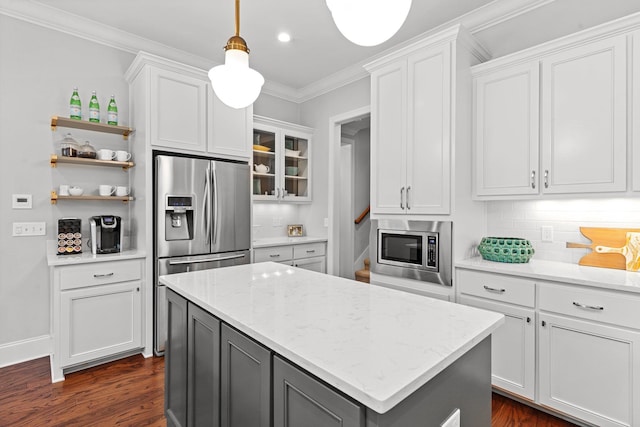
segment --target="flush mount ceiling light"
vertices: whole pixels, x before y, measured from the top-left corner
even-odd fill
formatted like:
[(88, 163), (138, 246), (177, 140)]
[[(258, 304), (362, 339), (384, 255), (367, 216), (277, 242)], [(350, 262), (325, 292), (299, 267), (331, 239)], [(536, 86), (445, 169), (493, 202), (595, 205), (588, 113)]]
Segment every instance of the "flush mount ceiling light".
[(215, 92), (219, 99), (228, 106), (238, 109), (247, 107), (255, 101), (259, 95), (264, 82), (263, 75), (249, 67), (249, 50), (245, 41), (240, 35), (239, 0), (235, 0), (235, 35), (230, 38), (225, 47), (225, 64), (211, 68), (208, 74)]
[(332, 14), (335, 24), (343, 35), (353, 43), (363, 46), (374, 46), (382, 43), (392, 37), (404, 23), (411, 6), (411, 0), (326, 0), (327, 6)]

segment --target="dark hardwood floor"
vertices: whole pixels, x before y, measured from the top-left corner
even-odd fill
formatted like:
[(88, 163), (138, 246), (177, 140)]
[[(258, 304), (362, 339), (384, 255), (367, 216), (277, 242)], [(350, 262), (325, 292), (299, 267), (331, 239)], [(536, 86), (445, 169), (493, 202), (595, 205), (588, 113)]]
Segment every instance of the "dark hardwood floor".
[[(52, 384), (50, 380), (49, 358), (43, 358), (0, 369), (0, 427), (35, 426), (85, 427), (93, 426), (166, 426), (163, 414), (164, 358), (157, 357), (145, 359), (141, 356), (133, 356), (115, 362), (67, 375), (64, 382)], [(492, 401), (492, 427), (568, 427), (572, 424), (526, 406), (494, 393)]]

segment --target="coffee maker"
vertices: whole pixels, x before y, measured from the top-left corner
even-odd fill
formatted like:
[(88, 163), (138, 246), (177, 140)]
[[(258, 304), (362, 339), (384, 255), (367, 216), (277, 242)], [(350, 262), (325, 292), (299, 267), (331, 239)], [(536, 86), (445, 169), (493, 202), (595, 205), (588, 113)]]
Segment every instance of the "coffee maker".
[(90, 218), (91, 252), (94, 254), (103, 254), (116, 253), (120, 252), (123, 238), (123, 230), (121, 217), (112, 215), (103, 215), (99, 216), (94, 216)]

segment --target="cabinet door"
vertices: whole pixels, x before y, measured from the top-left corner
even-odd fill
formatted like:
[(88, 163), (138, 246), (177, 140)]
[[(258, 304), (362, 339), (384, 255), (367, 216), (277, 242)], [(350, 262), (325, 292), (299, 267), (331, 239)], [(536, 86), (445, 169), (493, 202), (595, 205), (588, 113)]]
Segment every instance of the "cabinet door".
[[(451, 111), (450, 104), (451, 98), (450, 45), (446, 44), (408, 57), (407, 78), (408, 84), (407, 90), (408, 96), (406, 158), (407, 173), (405, 204), (407, 214), (448, 214), (450, 210), (450, 166), (451, 152), (450, 147)], [(392, 140), (387, 142), (397, 146)]]
[(542, 91), (543, 191), (551, 193), (567, 193), (617, 191), (625, 191), (626, 184), (626, 36), (622, 35), (552, 55), (542, 60)]
[(541, 403), (600, 426), (637, 426), (640, 422), (640, 406), (637, 401), (640, 394), (640, 333), (594, 323), (547, 314), (540, 314), (539, 333), (539, 399)]
[(247, 426), (262, 427), (269, 427), (271, 418), (271, 354), (269, 350), (224, 324), (221, 328), (221, 425), (228, 427), (243, 427)]
[(135, 281), (115, 284), (82, 288), (60, 292), (61, 328), (61, 365), (65, 367), (112, 355), (126, 351), (142, 347), (142, 314), (141, 281)]
[(460, 296), (459, 303), (498, 312), (505, 315), (505, 323), (492, 334), (492, 357), (491, 368), (493, 385), (531, 400), (535, 399), (535, 313), (533, 309), (527, 309), (513, 305), (497, 303), (466, 296)]
[(312, 136), (304, 133), (284, 129), (280, 132), (283, 146), (282, 155), (283, 190), (282, 201), (311, 201), (311, 160)]
[(167, 300), (167, 315), (168, 329), (165, 350), (165, 413), (168, 427), (187, 427), (187, 395), (188, 373), (188, 311), (187, 300), (167, 288), (166, 292)]
[(474, 79), (474, 180), (473, 180), (475, 196), (537, 194), (539, 190), (539, 64), (538, 61), (501, 70)]
[(406, 93), (406, 61), (401, 61), (378, 70), (372, 74), (371, 79), (372, 90), (371, 97), (372, 110), (371, 115), (371, 169), (373, 173), (371, 185), (371, 214), (398, 213), (404, 213), (406, 190), (406, 116), (407, 112)]
[(191, 150), (204, 152), (206, 148), (207, 132), (207, 94), (208, 86), (206, 81), (167, 70), (151, 68), (150, 112), (151, 116), (150, 137), (151, 145), (170, 148)]
[(632, 165), (633, 181), (633, 191), (640, 191), (640, 30), (633, 32), (632, 41), (632, 80), (631, 105), (632, 129), (632, 147), (633, 161)]
[(217, 97), (209, 84), (207, 84), (207, 90), (209, 110), (208, 112), (209, 124), (209, 140), (208, 151), (213, 154), (237, 157), (247, 159), (251, 157), (251, 141), (253, 110), (252, 106), (242, 109), (235, 109), (226, 105)]
[(301, 259), (294, 260), (293, 265), (300, 268), (308, 270), (322, 273), (326, 273), (326, 259), (323, 255), (322, 257), (315, 257), (311, 258)]
[(360, 427), (364, 425), (364, 408), (327, 387), (308, 375), (278, 357), (274, 355), (273, 362), (274, 396), (274, 427)]
[(282, 149), (279, 139), (279, 131), (276, 127), (259, 123), (254, 123), (253, 128), (253, 163), (252, 167), (253, 187), (252, 192), (254, 200), (269, 200), (274, 201), (278, 200), (279, 193), (281, 186), (281, 174), (279, 170), (281, 166), (280, 154)]
[(187, 425), (192, 426), (206, 426), (215, 427), (220, 426), (220, 321), (194, 304), (188, 303), (188, 362)]

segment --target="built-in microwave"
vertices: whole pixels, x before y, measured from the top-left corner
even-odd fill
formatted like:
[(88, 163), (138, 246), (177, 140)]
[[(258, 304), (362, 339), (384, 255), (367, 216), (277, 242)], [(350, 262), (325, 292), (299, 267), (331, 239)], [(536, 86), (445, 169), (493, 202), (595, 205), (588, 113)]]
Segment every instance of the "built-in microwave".
[(397, 220), (372, 220), (370, 238), (371, 270), (375, 273), (435, 283), (447, 286), (452, 286), (452, 250), (451, 245), (452, 223), (448, 221), (420, 221), (395, 219)]

